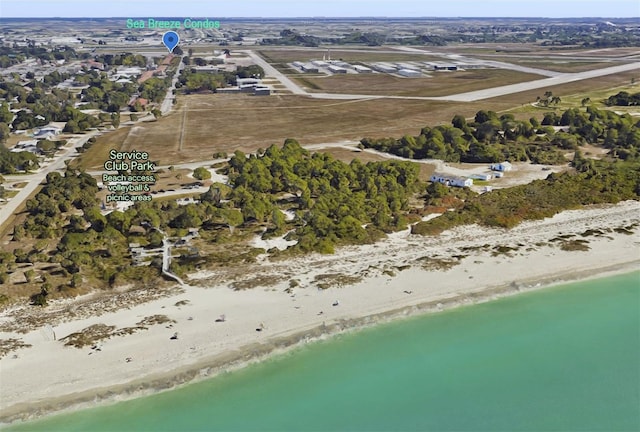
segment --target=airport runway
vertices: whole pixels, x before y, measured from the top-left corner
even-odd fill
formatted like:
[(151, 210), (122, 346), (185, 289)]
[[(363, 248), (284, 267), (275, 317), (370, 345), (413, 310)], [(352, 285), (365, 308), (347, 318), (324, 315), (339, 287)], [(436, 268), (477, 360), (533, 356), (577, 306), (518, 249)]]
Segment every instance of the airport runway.
[[(329, 93), (309, 93), (272, 66), (253, 51), (245, 51), (253, 60), (265, 70), (265, 74), (276, 78), (290, 91), (296, 95), (302, 95), (318, 99), (348, 100), (359, 99), (381, 99), (430, 100), (464, 102), (470, 102), (557, 85), (640, 69), (640, 61), (626, 64), (607, 67), (600, 69), (574, 73), (563, 73), (543, 70), (504, 63), (483, 60), (484, 63), (503, 68), (507, 65), (512, 69), (530, 73), (546, 74), (550, 77), (531, 81), (445, 96), (435, 97), (403, 96)], [(466, 60), (462, 56), (459, 60)]]
[(446, 96), (432, 97), (408, 96), (377, 95), (355, 94), (311, 93), (303, 92), (304, 95), (314, 98), (321, 99), (349, 100), (358, 99), (382, 99), (429, 100), (465, 102), (470, 102), (522, 92), (589, 79), (640, 69), (640, 62), (625, 64), (594, 70), (575, 73), (567, 73), (552, 77), (521, 83), (450, 95)]

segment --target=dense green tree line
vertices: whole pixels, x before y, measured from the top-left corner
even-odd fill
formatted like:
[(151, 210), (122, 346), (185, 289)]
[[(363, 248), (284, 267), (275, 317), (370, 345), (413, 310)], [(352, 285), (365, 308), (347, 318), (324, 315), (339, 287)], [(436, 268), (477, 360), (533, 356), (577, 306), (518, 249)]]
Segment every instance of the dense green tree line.
[(12, 174), (24, 171), (30, 171), (39, 167), (38, 158), (35, 154), (27, 151), (21, 152), (10, 152), (4, 145), (0, 144), (0, 174)]
[(380, 139), (365, 138), (360, 141), (362, 146), (412, 159), (439, 159), (450, 162), (491, 163), (505, 160), (514, 161), (530, 161), (543, 164), (559, 164), (567, 162), (562, 154), (567, 150), (574, 150), (586, 143), (604, 146), (628, 157), (636, 157), (640, 144), (640, 124), (627, 114), (619, 115), (614, 112), (587, 107), (586, 110), (572, 108), (559, 115), (554, 112), (546, 114), (542, 122), (543, 126), (566, 126), (566, 132), (561, 130), (556, 132), (553, 128), (540, 127), (536, 118), (524, 121), (517, 120), (510, 114), (498, 115), (491, 111), (478, 111), (473, 122), (468, 123), (463, 116), (456, 115), (450, 125), (442, 125), (431, 128), (426, 126), (418, 136), (407, 135), (399, 139), (388, 138)]
[(184, 90), (187, 94), (195, 92), (208, 91), (214, 91), (219, 87), (223, 87), (224, 79), (221, 74), (213, 74), (206, 72), (197, 72), (186, 66), (182, 71), (175, 88)]
[[(144, 280), (158, 271), (131, 267), (128, 255), (127, 234), (132, 223), (139, 223), (144, 220), (152, 220), (155, 213), (142, 208), (125, 213), (113, 212), (106, 216), (101, 215), (96, 196), (98, 189), (96, 181), (89, 174), (68, 170), (62, 175), (56, 172), (48, 174), (45, 182), (40, 192), (26, 203), (27, 216), (23, 225), (16, 225), (13, 232), (13, 239), (17, 246), (13, 252), (0, 254), (0, 270), (9, 270), (14, 263), (26, 263), (46, 262), (60, 264), (62, 273), (69, 278), (69, 283), (59, 288), (72, 288), (78, 285), (78, 278), (73, 276), (81, 272), (88, 279), (96, 282), (95, 287), (102, 283), (109, 285), (114, 284), (119, 276), (121, 280)], [(40, 239), (31, 250), (25, 250), (20, 246), (25, 238)], [(48, 250), (43, 246), (38, 246), (50, 239), (56, 239), (54, 250)]]
[(635, 106), (640, 105), (640, 92), (631, 94), (625, 91), (621, 91), (615, 95), (611, 96), (605, 100), (605, 104), (609, 106)]
[(235, 71), (229, 72), (214, 73), (204, 72), (197, 72), (193, 68), (185, 67), (182, 71), (178, 81), (177, 88), (181, 88), (188, 93), (204, 91), (214, 91), (220, 87), (233, 86), (237, 85), (236, 78), (264, 77), (264, 71), (259, 65), (251, 65), (249, 66), (238, 66)]
[(278, 197), (284, 194), (292, 198), (292, 210), (296, 211), (298, 227), (288, 238), (298, 240), (297, 249), (331, 252), (335, 244), (370, 241), (381, 234), (404, 227), (406, 223), (405, 214), (408, 208), (408, 201), (417, 188), (419, 168), (414, 163), (391, 161), (363, 164), (355, 159), (350, 165), (337, 161), (327, 154), (316, 153), (311, 155), (294, 140), (287, 140), (282, 148), (271, 146), (260, 156), (247, 156), (237, 151), (229, 162), (230, 185), (234, 188), (228, 196), (235, 207), (241, 209), (245, 221), (265, 222), (274, 216)]
[(0, 46), (0, 68), (5, 68), (20, 63), (29, 58), (36, 58), (44, 61), (67, 60), (75, 59), (81, 57), (71, 48), (67, 46), (57, 47), (53, 48), (37, 47), (33, 43), (29, 43), (25, 46), (15, 44), (12, 46)]
[(119, 54), (104, 54), (96, 56), (95, 60), (104, 64), (108, 66), (132, 66), (145, 67), (147, 63), (147, 60), (145, 56), (139, 54), (125, 53)]

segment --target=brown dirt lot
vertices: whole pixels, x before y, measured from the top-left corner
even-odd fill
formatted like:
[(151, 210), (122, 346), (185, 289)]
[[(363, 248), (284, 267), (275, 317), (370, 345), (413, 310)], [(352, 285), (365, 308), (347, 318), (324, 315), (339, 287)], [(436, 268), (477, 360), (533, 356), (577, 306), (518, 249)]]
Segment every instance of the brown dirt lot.
[(312, 89), (322, 92), (334, 93), (411, 96), (442, 96), (504, 85), (519, 83), (543, 78), (542, 76), (507, 70), (495, 69), (448, 72), (431, 72), (430, 77), (414, 78), (403, 78), (385, 74), (350, 75), (332, 76), (321, 78), (305, 78), (303, 85), (310, 85)]

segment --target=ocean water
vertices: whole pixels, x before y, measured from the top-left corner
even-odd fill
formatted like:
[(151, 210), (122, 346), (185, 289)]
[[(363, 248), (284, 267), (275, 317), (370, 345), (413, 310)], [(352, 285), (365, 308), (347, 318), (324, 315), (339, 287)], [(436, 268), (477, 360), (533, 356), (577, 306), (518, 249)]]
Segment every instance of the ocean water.
[(313, 344), (232, 373), (156, 395), (7, 428), (14, 431), (348, 431), (640, 431), (640, 272), (630, 274), (555, 287), (486, 303), (387, 324)]

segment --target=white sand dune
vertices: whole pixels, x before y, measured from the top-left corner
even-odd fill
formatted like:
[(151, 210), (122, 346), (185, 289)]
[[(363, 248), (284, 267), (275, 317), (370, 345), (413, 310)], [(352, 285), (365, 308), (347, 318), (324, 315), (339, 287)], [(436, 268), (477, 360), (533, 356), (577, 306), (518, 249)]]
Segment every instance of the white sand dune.
[[(233, 292), (225, 283), (214, 284), (208, 278), (216, 272), (198, 271), (183, 292), (98, 316), (78, 317), (68, 322), (50, 322), (51, 330), (40, 328), (25, 334), (2, 332), (0, 339), (19, 338), (33, 346), (10, 353), (0, 360), (0, 420), (5, 421), (36, 416), (65, 408), (121, 399), (203, 377), (244, 364), (278, 349), (328, 334), (401, 316), (482, 301), (554, 283), (608, 272), (640, 268), (640, 240), (637, 226), (633, 234), (615, 232), (616, 228), (640, 223), (640, 203), (632, 201), (616, 205), (564, 212), (546, 220), (524, 223), (511, 230), (466, 226), (449, 231), (436, 238), (415, 236), (406, 231), (393, 234), (385, 241), (371, 245), (342, 248), (334, 256), (312, 255), (289, 260), (285, 263), (266, 260), (255, 265), (248, 277), (273, 274), (284, 276), (276, 285)], [(157, 325), (131, 335), (114, 337), (100, 342), (101, 350), (69, 348), (50, 337), (52, 330), (58, 339), (94, 324), (132, 327), (143, 318), (157, 314), (166, 315), (176, 323)], [(558, 237), (589, 240), (589, 251), (565, 251), (560, 248)], [(429, 270), (429, 266), (447, 263), (457, 264), (446, 270)], [(10, 310), (0, 313), (0, 324), (13, 320)], [(62, 309), (74, 303), (66, 300), (49, 307)], [(586, 230), (602, 230), (602, 235), (586, 236)], [(346, 286), (338, 275), (348, 276), (353, 284)], [(288, 291), (292, 279), (299, 285)], [(322, 283), (328, 283), (332, 287), (321, 289)], [(224, 314), (225, 322), (215, 321)]]

